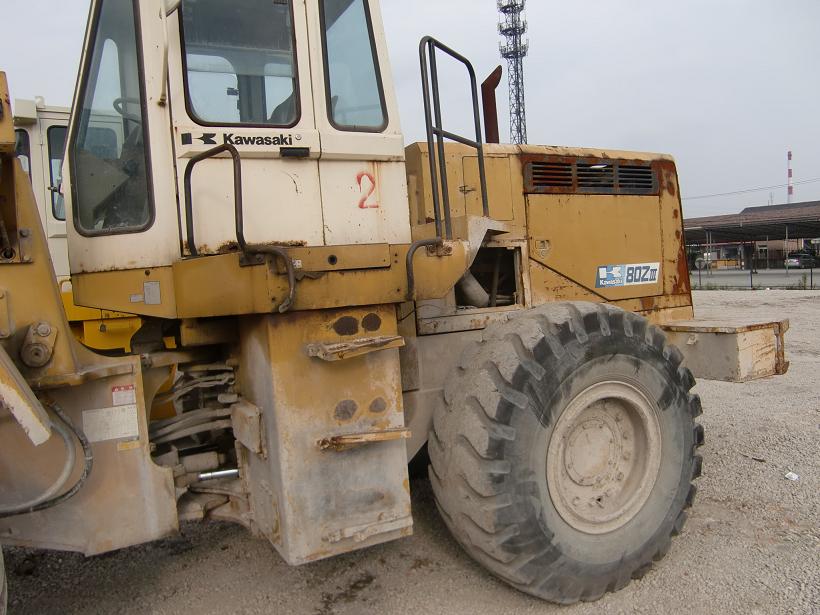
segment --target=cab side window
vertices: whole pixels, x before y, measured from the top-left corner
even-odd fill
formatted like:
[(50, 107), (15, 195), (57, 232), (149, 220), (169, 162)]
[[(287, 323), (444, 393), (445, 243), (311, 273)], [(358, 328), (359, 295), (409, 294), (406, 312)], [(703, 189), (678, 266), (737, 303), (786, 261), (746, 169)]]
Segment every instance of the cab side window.
[(366, 0), (321, 0), (321, 13), (328, 114), (332, 124), (339, 130), (371, 132), (380, 132), (387, 126), (387, 116), (374, 39), (369, 7)]
[(144, 231), (153, 221), (153, 210), (149, 185), (147, 150), (147, 133), (142, 86), (141, 60), (137, 42), (136, 0), (104, 0), (98, 9), (92, 32), (92, 39), (77, 110), (79, 115), (69, 145), (71, 151), (73, 206), (76, 230), (85, 235), (104, 235)]

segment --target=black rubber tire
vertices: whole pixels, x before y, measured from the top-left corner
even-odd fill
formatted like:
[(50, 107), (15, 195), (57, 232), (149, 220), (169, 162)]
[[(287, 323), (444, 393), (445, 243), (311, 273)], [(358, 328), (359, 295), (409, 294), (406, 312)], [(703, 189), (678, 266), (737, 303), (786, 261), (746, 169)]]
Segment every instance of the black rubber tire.
[[(695, 383), (690, 371), (682, 366), (682, 353), (667, 342), (664, 333), (642, 317), (608, 305), (585, 303), (555, 303), (524, 312), (486, 330), (481, 341), (470, 345), (447, 380), (443, 398), (435, 413), (428, 446), (431, 462), (429, 473), (438, 507), (450, 531), (470, 555), (495, 575), (522, 591), (561, 604), (597, 600), (608, 591), (616, 591), (642, 575), (669, 550), (671, 537), (681, 531), (697, 489), (690, 483), (701, 474), (702, 459), (694, 453), (703, 441), (703, 428), (693, 420), (701, 413), (700, 397), (688, 393)], [(553, 425), (576, 393), (592, 383), (621, 377), (638, 383), (658, 408), (662, 449), (658, 478), (638, 514), (620, 528), (603, 535), (584, 534), (565, 522), (554, 509), (546, 483), (546, 448)]]

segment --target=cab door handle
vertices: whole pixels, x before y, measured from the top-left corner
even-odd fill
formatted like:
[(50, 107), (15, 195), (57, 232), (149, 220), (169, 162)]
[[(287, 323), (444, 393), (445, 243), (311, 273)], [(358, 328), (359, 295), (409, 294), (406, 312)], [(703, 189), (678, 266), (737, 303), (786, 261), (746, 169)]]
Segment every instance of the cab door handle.
[(280, 155), (284, 158), (308, 158), (310, 155), (310, 147), (280, 147)]

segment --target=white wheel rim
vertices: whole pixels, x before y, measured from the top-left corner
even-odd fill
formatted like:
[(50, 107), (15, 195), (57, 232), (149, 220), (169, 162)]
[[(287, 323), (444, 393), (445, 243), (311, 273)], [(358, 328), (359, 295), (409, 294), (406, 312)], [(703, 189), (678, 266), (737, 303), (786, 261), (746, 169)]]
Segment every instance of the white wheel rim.
[(636, 385), (620, 381), (607, 381), (590, 386), (573, 399), (559, 418), (552, 432), (547, 450), (546, 475), (550, 497), (557, 511), (564, 521), (577, 530), (589, 534), (601, 534), (613, 531), (625, 525), (635, 517), (649, 498), (660, 468), (661, 454), (661, 438), (658, 408)]

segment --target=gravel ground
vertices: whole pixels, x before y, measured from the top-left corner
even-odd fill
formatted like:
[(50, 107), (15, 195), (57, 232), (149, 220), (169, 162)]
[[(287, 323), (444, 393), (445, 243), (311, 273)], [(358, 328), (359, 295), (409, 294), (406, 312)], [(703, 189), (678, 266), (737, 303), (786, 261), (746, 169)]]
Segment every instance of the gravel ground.
[[(707, 443), (701, 450), (705, 462), (696, 503), (684, 532), (674, 541), (671, 551), (650, 574), (596, 603), (561, 607), (533, 600), (489, 576), (460, 550), (438, 517), (427, 481), (414, 480), (415, 535), (410, 538), (299, 568), (288, 568), (268, 544), (253, 539), (241, 528), (223, 524), (189, 525), (178, 538), (88, 559), (79, 555), (19, 549), (7, 549), (11, 614), (50, 613), (266, 613), (329, 615), (372, 613), (632, 613), (712, 613), (731, 614), (820, 613), (820, 345), (820, 292), (780, 291), (758, 292), (707, 291), (695, 294), (699, 317), (719, 317), (728, 313), (757, 318), (791, 318), (792, 328), (786, 340), (791, 369), (785, 377), (740, 385), (702, 381), (697, 388), (704, 401)], [(801, 477), (795, 483), (784, 478), (789, 470)]]

